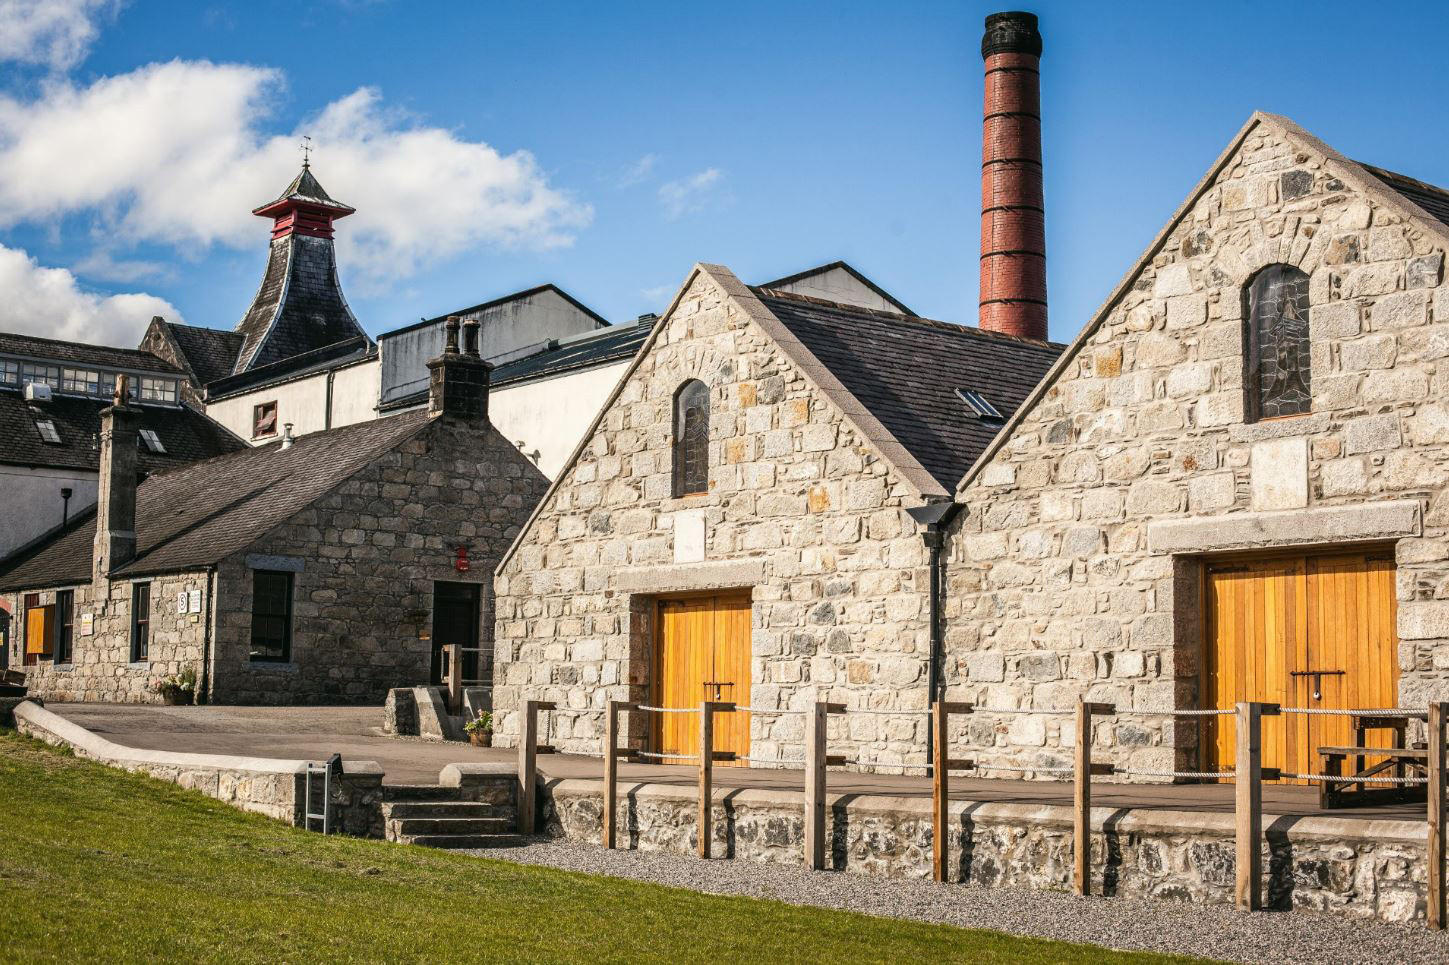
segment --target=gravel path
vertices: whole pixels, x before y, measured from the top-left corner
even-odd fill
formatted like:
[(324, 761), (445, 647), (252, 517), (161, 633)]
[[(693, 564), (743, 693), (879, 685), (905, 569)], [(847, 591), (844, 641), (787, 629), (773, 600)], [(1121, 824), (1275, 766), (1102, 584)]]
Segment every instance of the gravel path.
[(1228, 907), (1123, 898), (1082, 898), (1063, 893), (872, 877), (840, 872), (812, 872), (780, 865), (728, 860), (702, 861), (690, 856), (659, 852), (615, 851), (572, 842), (542, 841), (517, 848), (474, 851), (477, 856), (652, 882), (706, 893), (741, 895), (807, 905), (1128, 949), (1192, 955), (1253, 963), (1400, 963), (1449, 961), (1449, 933), (1430, 933), (1423, 924), (1395, 925), (1330, 913), (1240, 913)]

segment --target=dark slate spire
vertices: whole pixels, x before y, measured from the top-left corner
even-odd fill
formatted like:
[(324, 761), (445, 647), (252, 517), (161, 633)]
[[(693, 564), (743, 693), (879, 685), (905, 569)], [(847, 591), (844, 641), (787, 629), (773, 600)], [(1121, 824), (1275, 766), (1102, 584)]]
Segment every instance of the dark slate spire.
[(244, 372), (365, 334), (349, 309), (338, 282), (333, 241), (333, 222), (356, 211), (330, 198), (306, 164), (278, 199), (254, 209), (253, 214), (274, 219), (269, 261), (257, 295), (235, 330), (244, 338), (232, 372)]

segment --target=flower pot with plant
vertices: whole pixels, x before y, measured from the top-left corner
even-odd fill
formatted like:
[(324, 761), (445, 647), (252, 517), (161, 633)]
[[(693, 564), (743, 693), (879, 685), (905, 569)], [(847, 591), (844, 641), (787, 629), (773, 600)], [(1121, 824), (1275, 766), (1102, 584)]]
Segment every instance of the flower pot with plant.
[(491, 747), (492, 740), (493, 724), (492, 714), (481, 710), (476, 716), (465, 724), (465, 730), (468, 735), (470, 742), (476, 746)]
[(153, 692), (160, 696), (163, 703), (169, 705), (188, 705), (194, 703), (197, 679), (196, 671), (188, 666), (181, 673), (169, 676), (152, 684), (151, 688)]

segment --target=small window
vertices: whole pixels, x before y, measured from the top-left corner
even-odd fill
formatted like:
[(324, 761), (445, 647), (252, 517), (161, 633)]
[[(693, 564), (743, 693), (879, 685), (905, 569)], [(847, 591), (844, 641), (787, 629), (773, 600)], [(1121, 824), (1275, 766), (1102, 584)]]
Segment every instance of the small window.
[(23, 384), (41, 384), (46, 385), (53, 389), (58, 389), (60, 385), (60, 372), (59, 367), (28, 363), (24, 363), (21, 368), (21, 380)]
[(133, 583), (131, 621), (131, 662), (145, 661), (149, 659), (149, 628), (151, 612), (150, 583)]
[(254, 407), (253, 426), (253, 438), (261, 438), (275, 435), (277, 431), (277, 405), (275, 401), (258, 404)]
[(139, 437), (149, 451), (153, 453), (162, 454), (166, 454), (166, 449), (154, 430), (144, 428), (139, 430)]
[(174, 380), (145, 377), (141, 377), (139, 381), (139, 389), (138, 396), (141, 401), (158, 402), (168, 403), (177, 401), (177, 384)]
[(1004, 417), (996, 407), (981, 394), (973, 390), (957, 388), (957, 394), (977, 416), (984, 420), (1002, 421)]
[(1290, 265), (1270, 265), (1254, 276), (1245, 293), (1246, 352), (1245, 357), (1245, 415), (1248, 422), (1311, 412), (1311, 371), (1309, 297), (1309, 278), (1304, 272)]
[(57, 632), (54, 650), (54, 661), (59, 664), (72, 663), (74, 619), (74, 590), (60, 590), (56, 596), (56, 622)]
[(11, 360), (0, 359), (0, 384), (9, 385), (14, 385), (18, 384), (20, 376), (19, 371), (19, 363)]
[(250, 660), (261, 662), (289, 662), (290, 648), (292, 632), (292, 607), (293, 573), (257, 570), (253, 572), (253, 591)]
[(62, 444), (62, 440), (52, 420), (43, 419), (37, 419), (35, 423), (37, 430), (44, 441), (49, 444), (58, 445)]
[(678, 497), (708, 492), (708, 458), (710, 403), (708, 386), (698, 380), (691, 380), (683, 384), (675, 395), (674, 418), (673, 468), (674, 496)]
[(61, 391), (71, 393), (94, 396), (99, 394), (99, 373), (91, 370), (68, 368), (64, 368), (62, 372)]

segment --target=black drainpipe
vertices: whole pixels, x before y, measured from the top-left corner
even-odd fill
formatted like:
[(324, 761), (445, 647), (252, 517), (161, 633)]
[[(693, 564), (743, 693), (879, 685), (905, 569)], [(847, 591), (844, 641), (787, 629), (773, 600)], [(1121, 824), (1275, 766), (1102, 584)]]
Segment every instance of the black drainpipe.
[(332, 426), (333, 402), (335, 370), (329, 369), (326, 378), (326, 390), (324, 424), (324, 430), (330, 430)]
[[(944, 574), (946, 534), (950, 523), (963, 507), (955, 502), (939, 501), (906, 510), (922, 526), (921, 535), (929, 553), (930, 582), (929, 587), (930, 631), (930, 648), (928, 664), (928, 706), (944, 696), (944, 620), (942, 611), (944, 599)], [(926, 744), (927, 760), (932, 760), (934, 752), (934, 728), (928, 724)]]

